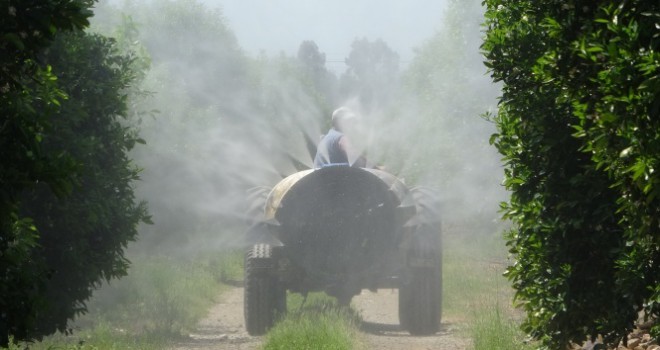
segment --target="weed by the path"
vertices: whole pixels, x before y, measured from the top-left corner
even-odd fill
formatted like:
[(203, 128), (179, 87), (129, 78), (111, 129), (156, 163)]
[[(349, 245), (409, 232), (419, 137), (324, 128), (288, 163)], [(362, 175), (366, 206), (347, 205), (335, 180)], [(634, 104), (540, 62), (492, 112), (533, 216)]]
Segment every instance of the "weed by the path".
[(470, 326), (470, 334), (473, 344), (474, 350), (531, 350), (533, 347), (525, 341), (524, 333), (520, 330), (518, 321), (508, 312), (497, 303), (490, 303), (479, 308), (474, 308)]
[(11, 350), (22, 349), (28, 345), (31, 350), (50, 349), (76, 350), (135, 349), (145, 350), (162, 349), (170, 341), (192, 329), (205, 314), (225, 287), (220, 280), (237, 280), (241, 278), (242, 270), (242, 253), (224, 252), (212, 257), (198, 257), (193, 260), (178, 259), (164, 256), (133, 257), (128, 276), (115, 281), (97, 291), (88, 304), (89, 313), (79, 318), (72, 326), (74, 331), (72, 336), (56, 335), (46, 338), (43, 342), (15, 345)]
[(443, 318), (450, 319), (466, 324), (467, 330), (465, 336), (471, 338), (473, 350), (521, 350), (532, 349), (531, 345), (525, 342), (526, 336), (519, 327), (520, 312), (513, 307), (512, 301), (513, 291), (503, 274), (507, 264), (504, 240), (498, 235), (487, 237), (476, 237), (453, 235), (445, 239), (443, 266)]
[(301, 308), (302, 296), (295, 294), (289, 294), (288, 299), (289, 311), (286, 316), (275, 325), (267, 335), (263, 348), (267, 350), (328, 349), (337, 350), (354, 349), (358, 341), (357, 328), (360, 319), (356, 312), (351, 309), (339, 306), (334, 298), (329, 297), (322, 293), (311, 293), (303, 306)]
[(176, 335), (195, 326), (198, 319), (203, 316), (218, 295), (219, 283), (207, 262), (195, 261), (184, 261), (162, 257), (136, 259), (129, 275), (98, 291), (96, 297), (89, 305), (91, 313), (84, 321), (89, 321), (93, 316), (92, 323), (100, 323), (107, 322), (131, 334), (143, 334)]
[(156, 350), (163, 349), (167, 344), (167, 338), (161, 338), (151, 335), (130, 335), (117, 329), (106, 323), (96, 325), (95, 327), (78, 332), (73, 336), (67, 336), (58, 334), (45, 338), (42, 342), (22, 343), (11, 342), (7, 350), (116, 350)]

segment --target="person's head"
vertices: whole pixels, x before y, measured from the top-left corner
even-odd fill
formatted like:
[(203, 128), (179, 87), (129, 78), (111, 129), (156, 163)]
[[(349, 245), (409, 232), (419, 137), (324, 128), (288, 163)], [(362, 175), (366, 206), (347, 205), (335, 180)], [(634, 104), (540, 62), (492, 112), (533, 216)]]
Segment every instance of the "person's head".
[(336, 130), (341, 131), (346, 131), (347, 127), (348, 127), (356, 120), (357, 116), (353, 111), (346, 107), (341, 107), (337, 109), (332, 113), (332, 125)]

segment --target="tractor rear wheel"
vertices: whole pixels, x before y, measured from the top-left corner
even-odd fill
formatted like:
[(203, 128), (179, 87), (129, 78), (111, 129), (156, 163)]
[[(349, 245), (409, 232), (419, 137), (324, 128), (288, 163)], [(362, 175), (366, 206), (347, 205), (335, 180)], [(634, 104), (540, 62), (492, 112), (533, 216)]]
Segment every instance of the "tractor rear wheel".
[(412, 335), (430, 335), (435, 334), (439, 330), (441, 319), (441, 307), (442, 299), (441, 276), (439, 268), (419, 267), (409, 269), (409, 274), (405, 282), (399, 287), (399, 317), (401, 326)]
[(442, 311), (442, 261), (438, 253), (429, 252), (421, 253), (417, 250), (417, 254), (411, 254), (413, 262), (408, 267), (399, 289), (399, 320), (402, 328), (414, 335), (429, 335), (437, 333), (440, 329), (440, 322)]
[(244, 313), (246, 329), (250, 335), (263, 335), (272, 327), (277, 317), (286, 311), (286, 290), (279, 282), (276, 273), (275, 259), (273, 256), (273, 248), (268, 244), (255, 244), (245, 255), (244, 307)]
[(440, 195), (430, 188), (420, 187), (411, 189), (415, 203), (416, 219), (417, 223), (406, 256), (406, 268), (399, 290), (399, 318), (402, 327), (413, 335), (430, 335), (439, 331), (441, 321), (442, 297), (442, 256), (440, 210)]

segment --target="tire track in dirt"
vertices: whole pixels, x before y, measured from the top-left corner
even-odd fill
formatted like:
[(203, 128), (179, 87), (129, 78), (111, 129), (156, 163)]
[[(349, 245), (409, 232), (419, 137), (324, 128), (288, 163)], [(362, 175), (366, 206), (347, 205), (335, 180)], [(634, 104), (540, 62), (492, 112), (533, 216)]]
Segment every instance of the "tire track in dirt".
[[(421, 337), (410, 335), (399, 327), (398, 314), (398, 290), (380, 290), (376, 293), (365, 290), (353, 299), (352, 304), (355, 309), (359, 311), (364, 321), (361, 326), (360, 341), (363, 349), (400, 350), (425, 350), (429, 349), (448, 350), (464, 350), (469, 349), (469, 342), (460, 336), (460, 324), (443, 320), (440, 332), (434, 335)], [(255, 350), (260, 348), (263, 338), (250, 336), (245, 329), (243, 315), (243, 288), (231, 288), (223, 293), (221, 297), (222, 301), (211, 308), (208, 315), (201, 321), (195, 331), (189, 335), (188, 339), (180, 342), (169, 349), (174, 350)]]

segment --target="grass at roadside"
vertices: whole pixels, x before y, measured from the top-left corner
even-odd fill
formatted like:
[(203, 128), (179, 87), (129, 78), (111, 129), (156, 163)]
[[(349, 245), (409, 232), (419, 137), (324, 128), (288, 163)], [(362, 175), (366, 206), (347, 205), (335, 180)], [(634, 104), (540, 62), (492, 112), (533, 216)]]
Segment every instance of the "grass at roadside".
[(507, 263), (504, 242), (498, 233), (488, 237), (475, 237), (467, 235), (448, 235), (444, 241), (443, 276), (443, 318), (466, 324), (465, 336), (471, 339), (473, 350), (526, 350), (534, 348), (525, 342), (526, 336), (519, 328), (521, 316), (520, 311), (514, 308), (512, 303), (513, 291), (508, 282), (503, 276)]
[(523, 350), (532, 349), (532, 346), (525, 342), (525, 336), (519, 328), (519, 325), (515, 318), (497, 303), (491, 303), (478, 308), (473, 309), (469, 331), (473, 344), (474, 350)]
[(33, 350), (50, 349), (76, 350), (135, 349), (150, 350), (164, 348), (167, 343), (192, 329), (207, 312), (224, 288), (229, 288), (221, 281), (233, 281), (242, 279), (242, 252), (226, 252), (212, 256), (203, 256), (192, 259), (182, 259), (163, 256), (135, 257), (131, 259), (133, 263), (128, 276), (104, 286), (95, 292), (94, 297), (88, 303), (89, 313), (77, 319), (72, 326), (73, 335), (56, 334), (40, 342), (15, 344), (8, 349), (15, 350), (29, 346)]
[(322, 293), (311, 293), (302, 308), (302, 296), (295, 294), (288, 294), (288, 314), (272, 328), (267, 335), (263, 346), (263, 350), (288, 350), (319, 349), (346, 350), (359, 348), (359, 338), (357, 328), (359, 317), (356, 313), (349, 309), (339, 307), (335, 299), (327, 296)]
[(92, 328), (82, 330), (71, 336), (66, 336), (61, 334), (57, 334), (46, 338), (41, 342), (27, 343), (15, 343), (9, 346), (8, 350), (23, 350), (27, 349), (34, 350), (120, 350), (128, 349), (139, 350), (156, 350), (163, 349), (167, 342), (167, 339), (152, 335), (145, 334), (139, 335), (133, 335), (122, 332), (108, 323), (104, 323), (96, 325)]
[(511, 290), (506, 280), (502, 275), (507, 265), (504, 243), (497, 237), (471, 237), (449, 236), (444, 239), (443, 256), (443, 317), (465, 322), (470, 315), (469, 311), (474, 308), (478, 308), (493, 301), (499, 300), (503, 304), (510, 304)]

